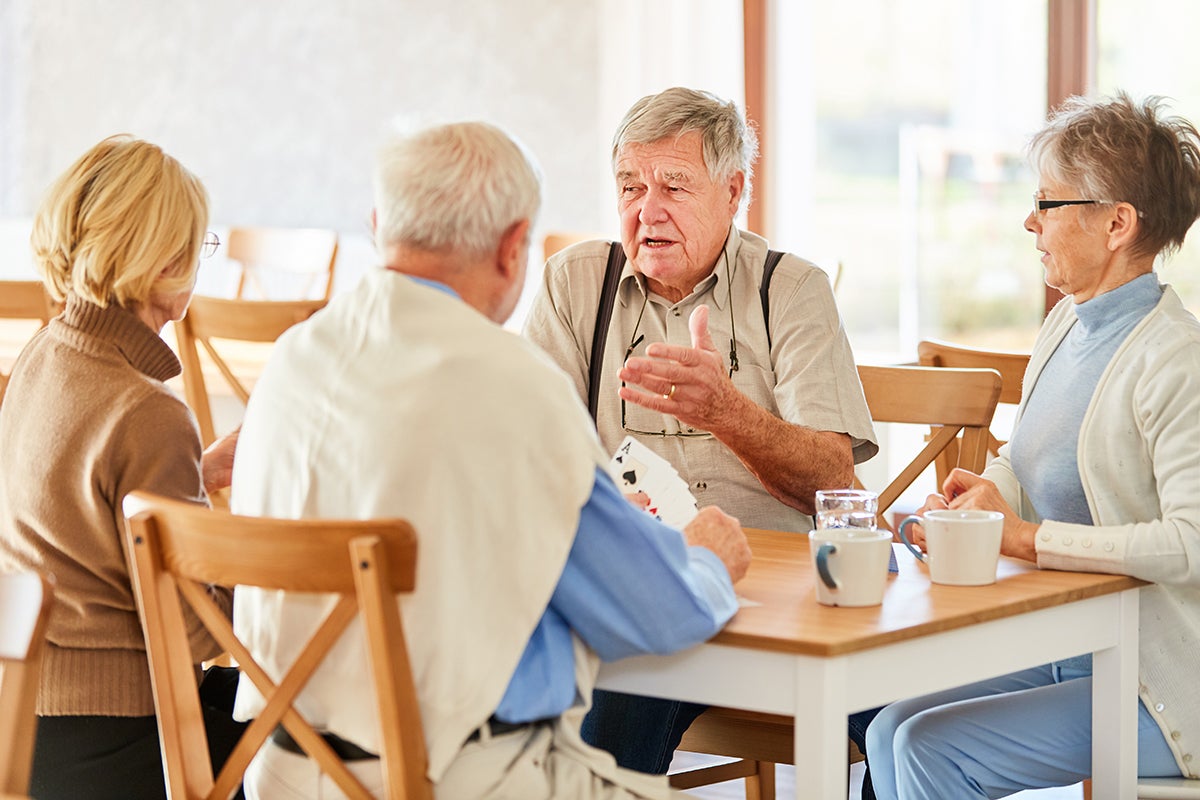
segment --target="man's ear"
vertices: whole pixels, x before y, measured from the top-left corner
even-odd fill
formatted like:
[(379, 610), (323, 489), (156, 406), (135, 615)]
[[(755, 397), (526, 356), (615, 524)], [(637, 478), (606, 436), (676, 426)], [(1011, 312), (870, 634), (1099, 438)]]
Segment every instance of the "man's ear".
[(730, 193), (732, 211), (735, 216), (741, 203), (741, 198), (745, 190), (745, 173), (739, 170), (732, 176), (726, 184)]
[(511, 279), (522, 270), (529, 243), (530, 220), (524, 219), (516, 222), (509, 226), (502, 235), (499, 245), (497, 256), (497, 266), (506, 279)]
[(1108, 235), (1108, 249), (1113, 252), (1123, 247), (1130, 247), (1136, 239), (1140, 226), (1140, 220), (1137, 209), (1131, 204), (1126, 202), (1119, 202), (1114, 206), (1115, 212), (1109, 219), (1107, 231)]

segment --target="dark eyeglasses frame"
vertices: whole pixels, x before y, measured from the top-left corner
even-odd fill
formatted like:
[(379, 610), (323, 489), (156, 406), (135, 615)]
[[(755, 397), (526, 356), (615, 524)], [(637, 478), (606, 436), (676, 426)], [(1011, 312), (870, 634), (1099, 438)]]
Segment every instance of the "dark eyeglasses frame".
[(1034, 206), (1034, 216), (1040, 218), (1043, 212), (1050, 209), (1066, 206), (1077, 205), (1081, 205), (1100, 204), (1102, 201), (1086, 199), (1070, 200), (1052, 200), (1040, 198), (1036, 194), (1033, 196)]
[(221, 243), (219, 237), (214, 232), (208, 231), (203, 238), (200, 250), (200, 258), (209, 258), (215, 254)]

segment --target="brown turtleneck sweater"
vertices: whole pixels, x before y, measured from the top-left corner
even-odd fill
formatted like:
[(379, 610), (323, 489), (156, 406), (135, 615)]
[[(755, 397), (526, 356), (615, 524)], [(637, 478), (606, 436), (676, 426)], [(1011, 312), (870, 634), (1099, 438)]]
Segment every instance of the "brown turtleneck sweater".
[[(141, 489), (206, 505), (200, 463), (201, 447), (194, 417), (184, 403), (162, 382), (180, 373), (179, 360), (157, 334), (130, 312), (114, 305), (105, 309), (71, 296), (64, 313), (34, 337), (18, 358), (0, 412), (0, 571), (34, 569), (54, 575), (55, 605), (49, 626), (37, 708), (38, 715), (151, 716), (154, 712), (144, 640), (133, 596), (123, 530), (122, 499), (130, 490)], [(188, 621), (196, 661), (214, 655), (217, 649), (195, 618)], [(221, 589), (218, 593), (229, 608), (229, 594)]]

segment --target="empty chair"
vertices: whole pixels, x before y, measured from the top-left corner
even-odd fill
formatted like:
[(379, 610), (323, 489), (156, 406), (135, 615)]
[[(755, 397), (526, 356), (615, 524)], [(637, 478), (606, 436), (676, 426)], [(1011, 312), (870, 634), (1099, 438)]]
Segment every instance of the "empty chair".
[[(234, 395), (244, 405), (249, 399), (249, 390), (245, 387), (246, 374), (239, 376), (231, 364), (229, 352), (237, 342), (250, 343), (273, 343), (285, 330), (309, 317), (325, 305), (325, 300), (257, 301), (216, 298), (197, 295), (193, 297), (185, 318), (174, 325), (182, 368), (185, 399), (197, 417), (203, 445), (207, 447), (216, 437), (208, 387), (199, 350), (203, 349), (207, 357), (223, 378)], [(253, 370), (260, 369), (262, 357), (260, 352), (254, 359)]]
[(226, 255), (241, 267), (235, 297), (242, 299), (329, 299), (332, 292), (339, 237), (334, 230), (308, 228), (233, 227), (229, 231)]
[[(858, 366), (858, 370), (867, 404), (874, 423), (902, 424), (924, 429), (934, 425), (937, 433), (919, 449), (879, 491), (878, 526), (892, 530), (886, 514), (894, 504), (948, 446), (956, 449), (954, 465), (977, 472), (987, 464), (986, 436), (1001, 390), (1001, 376), (991, 369), (942, 369), (902, 366)], [(702, 714), (684, 734), (679, 748), (683, 750), (737, 758), (741, 761), (671, 775), (672, 786), (682, 789), (716, 782), (747, 777), (747, 800), (769, 800), (774, 797), (774, 763), (793, 763), (793, 730), (791, 717), (714, 707)], [(856, 758), (857, 749), (850, 749), (851, 757)]]
[(35, 713), (45, 632), (53, 603), (53, 588), (49, 579), (31, 572), (0, 575), (0, 794), (24, 795), (28, 790), (37, 720)]
[[(415, 587), (417, 539), (413, 528), (403, 520), (286, 520), (244, 517), (135, 491), (125, 499), (128, 548), (133, 565), (135, 595), (145, 631), (168, 793), (172, 798), (225, 800), (233, 794), (255, 754), (279, 726), (351, 799), (372, 797), (332, 748), (329, 737), (316, 729), (293, 704), (306, 681), (357, 615), (362, 619), (381, 722), (381, 763), (388, 799), (427, 800), (434, 796), (426, 774), (425, 741), (396, 596)], [(287, 674), (275, 681), (253, 657), (204, 588), (208, 584), (334, 595), (336, 601)], [(218, 775), (213, 776), (200, 708), (195, 670), (189, 655), (181, 598), (192, 606), (212, 636), (233, 655), (243, 674), (265, 698), (265, 708), (250, 724)]]

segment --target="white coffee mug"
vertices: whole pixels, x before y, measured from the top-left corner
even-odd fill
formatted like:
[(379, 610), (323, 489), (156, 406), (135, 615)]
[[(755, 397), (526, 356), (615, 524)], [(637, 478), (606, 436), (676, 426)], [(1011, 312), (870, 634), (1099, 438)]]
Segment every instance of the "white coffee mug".
[[(968, 586), (994, 584), (1002, 537), (1004, 517), (1000, 512), (977, 510), (957, 510), (939, 509), (926, 512), (923, 517), (909, 516), (900, 525), (899, 534), (906, 547), (928, 565), (931, 582), (942, 584)], [(913, 546), (907, 535), (908, 526), (915, 523), (924, 526), (926, 554)]]
[(867, 606), (881, 604), (886, 586), (892, 538), (890, 532), (856, 528), (813, 529), (809, 534), (810, 550), (817, 578), (815, 583), (818, 602), (825, 605), (838, 606)]

